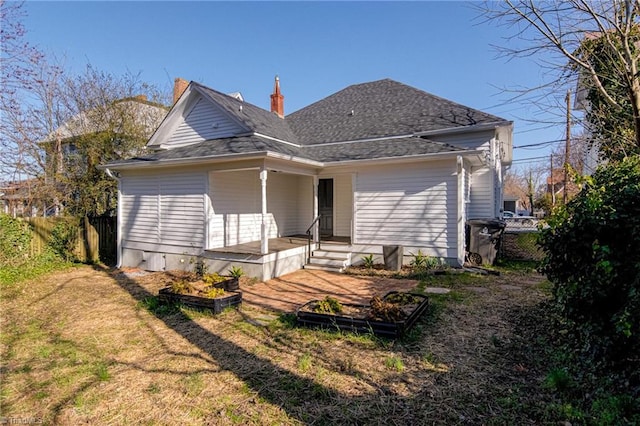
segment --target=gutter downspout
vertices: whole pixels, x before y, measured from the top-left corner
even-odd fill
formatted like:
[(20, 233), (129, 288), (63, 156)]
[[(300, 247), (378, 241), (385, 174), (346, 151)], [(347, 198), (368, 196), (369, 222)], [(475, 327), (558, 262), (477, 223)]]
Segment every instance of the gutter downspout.
[(117, 235), (116, 239), (117, 245), (117, 262), (116, 267), (119, 268), (122, 266), (122, 234), (121, 230), (122, 216), (121, 188), (121, 179), (115, 175), (113, 173), (109, 168), (105, 168), (105, 172), (110, 178), (115, 179), (118, 183), (118, 189), (117, 212), (117, 220), (116, 229)]

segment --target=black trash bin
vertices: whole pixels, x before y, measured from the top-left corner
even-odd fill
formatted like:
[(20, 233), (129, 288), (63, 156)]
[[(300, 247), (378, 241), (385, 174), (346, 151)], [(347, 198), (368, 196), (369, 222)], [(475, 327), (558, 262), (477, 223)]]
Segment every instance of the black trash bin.
[(506, 222), (502, 220), (490, 218), (477, 218), (468, 220), (466, 224), (466, 228), (467, 257), (469, 262), (476, 265), (487, 264), (491, 265), (495, 262), (499, 248), (502, 234), (506, 226)]

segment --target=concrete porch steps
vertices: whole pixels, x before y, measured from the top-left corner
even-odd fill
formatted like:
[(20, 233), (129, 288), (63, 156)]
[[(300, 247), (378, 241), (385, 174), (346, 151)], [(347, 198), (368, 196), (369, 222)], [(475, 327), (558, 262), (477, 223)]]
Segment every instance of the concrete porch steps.
[(347, 245), (330, 244), (332, 245), (323, 245), (321, 249), (315, 250), (312, 253), (309, 263), (304, 266), (305, 269), (330, 271), (335, 272), (343, 272), (346, 267), (350, 265), (351, 251), (351, 247)]

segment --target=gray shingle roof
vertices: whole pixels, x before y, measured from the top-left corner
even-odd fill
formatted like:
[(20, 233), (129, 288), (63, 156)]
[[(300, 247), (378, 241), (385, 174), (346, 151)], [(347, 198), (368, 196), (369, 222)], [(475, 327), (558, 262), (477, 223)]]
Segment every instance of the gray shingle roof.
[(339, 143), (328, 145), (314, 145), (299, 147), (289, 145), (257, 136), (243, 136), (239, 137), (211, 140), (176, 148), (153, 152), (127, 160), (117, 162), (117, 164), (148, 163), (159, 163), (175, 160), (183, 160), (232, 155), (236, 154), (263, 153), (271, 152), (324, 163), (329, 162), (413, 156), (449, 152), (463, 151), (463, 149), (450, 145), (418, 137), (396, 138), (373, 141)]
[(259, 133), (272, 137), (294, 143), (298, 142), (298, 138), (288, 125), (288, 121), (279, 117), (274, 113), (268, 111), (251, 104), (214, 90), (194, 82), (192, 83), (200, 92), (219, 105), (228, 113), (243, 123), (253, 131)]
[(410, 86), (388, 79), (353, 85), (289, 115), (285, 118), (302, 143), (311, 144), (410, 134), (421, 132), (496, 122), (506, 122), (506, 120), (436, 96)]
[(281, 119), (275, 114), (248, 103), (192, 82), (196, 89), (254, 132), (298, 145), (287, 144), (255, 135), (209, 140), (186, 146), (160, 151), (117, 163), (128, 164), (140, 162), (157, 163), (175, 160), (186, 160), (252, 153), (276, 153), (319, 162), (332, 162), (413, 156), (462, 151), (459, 147), (429, 140), (419, 136), (397, 137), (423, 132), (492, 123), (507, 124), (506, 120), (447, 100), (392, 80), (386, 79), (351, 86)]
[(408, 137), (361, 142), (351, 142), (327, 145), (309, 145), (304, 147), (303, 151), (305, 155), (312, 159), (323, 162), (330, 162), (356, 160), (374, 159), (411, 156), (459, 151), (463, 151), (463, 149), (446, 144), (432, 141), (418, 137)]

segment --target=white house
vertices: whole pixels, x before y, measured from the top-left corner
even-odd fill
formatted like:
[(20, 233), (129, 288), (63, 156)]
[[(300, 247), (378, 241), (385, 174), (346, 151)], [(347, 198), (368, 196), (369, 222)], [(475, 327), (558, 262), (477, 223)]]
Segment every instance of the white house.
[[(102, 166), (119, 181), (118, 265), (154, 270), (184, 268), (196, 258), (208, 263), (209, 270), (227, 271), (231, 265), (241, 266), (247, 274), (265, 280), (315, 263), (338, 267), (360, 260), (362, 254), (380, 254), (384, 245), (402, 245), (407, 259), (419, 250), (428, 255), (445, 258), (450, 264), (461, 265), (465, 258), (465, 220), (477, 217), (498, 217), (502, 206), (502, 175), (512, 158), (512, 122), (447, 100), (389, 79), (353, 85), (285, 117), (279, 82), (276, 77), (270, 112), (192, 81), (147, 144), (147, 155)], [(304, 236), (308, 229), (312, 238), (311, 251)]]

